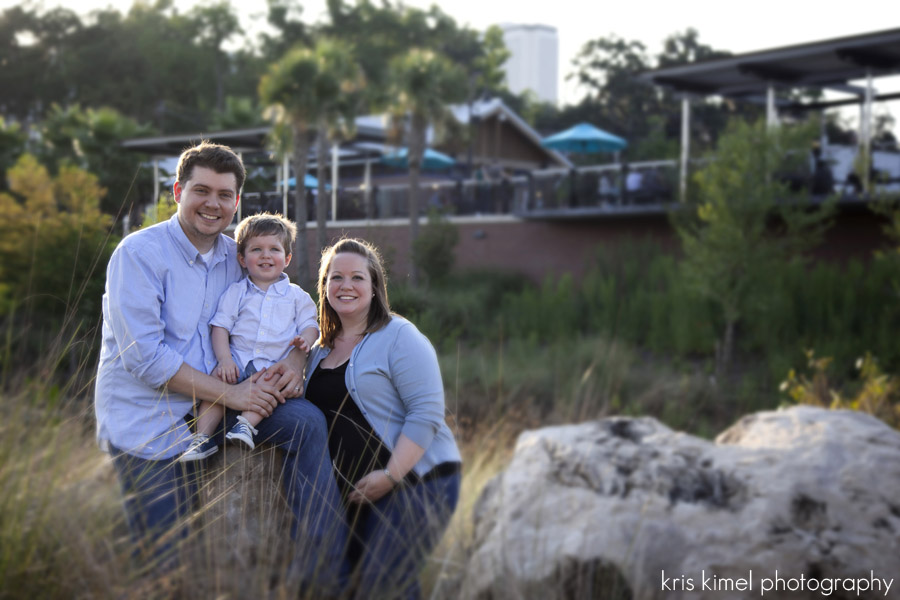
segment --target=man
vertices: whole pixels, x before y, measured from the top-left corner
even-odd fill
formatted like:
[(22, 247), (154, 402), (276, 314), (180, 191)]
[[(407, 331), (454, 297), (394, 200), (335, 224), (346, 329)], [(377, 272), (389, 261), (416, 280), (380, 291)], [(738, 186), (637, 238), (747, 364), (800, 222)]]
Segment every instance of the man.
[[(125, 237), (109, 260), (103, 306), (103, 333), (95, 396), (98, 444), (111, 454), (123, 490), (128, 524), (137, 542), (158, 557), (172, 551), (171, 533), (184, 534), (177, 526), (179, 519), (189, 513), (194, 490), (193, 466), (175, 461), (188, 446), (191, 434), (188, 423), (195, 405), (204, 399), (237, 411), (254, 411), (264, 416), (259, 439), (275, 443), (285, 450), (285, 488), (296, 520), (302, 519), (311, 538), (343, 534), (337, 490), (331, 472), (324, 421), (320, 411), (303, 399), (284, 400), (300, 394), (302, 357), (297, 350), (269, 369), (233, 387), (208, 374), (217, 366), (208, 327), (224, 289), (242, 277), (234, 240), (222, 234), (235, 214), (246, 173), (239, 157), (226, 146), (204, 143), (184, 151), (179, 160), (173, 194), (179, 210), (171, 219)], [(300, 566), (300, 575), (309, 575), (310, 568)]]

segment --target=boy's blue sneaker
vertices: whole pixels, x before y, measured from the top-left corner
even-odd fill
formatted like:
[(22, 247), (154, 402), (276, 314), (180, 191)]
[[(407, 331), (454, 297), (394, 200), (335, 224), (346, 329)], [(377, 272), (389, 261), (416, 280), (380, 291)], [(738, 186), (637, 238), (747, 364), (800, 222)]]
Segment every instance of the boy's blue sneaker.
[(206, 434), (200, 433), (194, 434), (191, 442), (188, 448), (178, 459), (179, 462), (186, 462), (200, 460), (205, 458), (217, 452), (218, 448), (214, 438)]
[(244, 444), (251, 450), (255, 448), (254, 437), (258, 432), (243, 416), (237, 416), (237, 422), (229, 431), (226, 435), (226, 440), (234, 442), (238, 441)]

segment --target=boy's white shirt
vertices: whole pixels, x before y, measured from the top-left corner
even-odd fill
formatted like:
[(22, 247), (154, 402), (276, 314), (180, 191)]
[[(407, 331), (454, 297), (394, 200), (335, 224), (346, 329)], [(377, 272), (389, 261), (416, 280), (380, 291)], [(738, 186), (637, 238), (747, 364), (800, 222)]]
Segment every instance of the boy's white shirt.
[(247, 277), (229, 286), (220, 299), (217, 311), (210, 322), (210, 326), (219, 326), (229, 331), (231, 352), (235, 362), (242, 370), (252, 361), (257, 371), (266, 368), (286, 357), (292, 348), (291, 341), (308, 327), (317, 327), (317, 308), (310, 295), (297, 285), (290, 282), (286, 274), (282, 274), (281, 278), (264, 291), (257, 286)]

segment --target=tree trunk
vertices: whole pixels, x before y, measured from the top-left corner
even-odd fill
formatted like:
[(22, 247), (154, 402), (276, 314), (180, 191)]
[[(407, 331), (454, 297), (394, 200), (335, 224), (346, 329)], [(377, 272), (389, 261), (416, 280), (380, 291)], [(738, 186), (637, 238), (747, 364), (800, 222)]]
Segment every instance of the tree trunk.
[(419, 186), (420, 172), (426, 144), (426, 131), (428, 123), (422, 116), (414, 114), (412, 118), (410, 138), (407, 154), (409, 169), (409, 199), (408, 204), (410, 223), (410, 247), (409, 251), (410, 261), (410, 285), (415, 286), (418, 282), (418, 275), (415, 263), (415, 242), (419, 233)]
[(734, 339), (736, 324), (736, 320), (728, 319), (725, 325), (722, 341), (717, 353), (716, 377), (718, 381), (723, 381), (727, 375), (731, 365), (734, 343)]
[(328, 242), (326, 224), (329, 204), (326, 200), (326, 188), (325, 184), (326, 170), (326, 164), (328, 156), (328, 141), (325, 127), (320, 123), (317, 139), (317, 191), (316, 214), (317, 228), (316, 247), (318, 251), (317, 256), (325, 248)]
[(307, 157), (309, 149), (309, 129), (296, 127), (294, 131), (293, 166), (296, 183), (294, 193), (294, 213), (297, 229), (293, 260), (296, 265), (297, 283), (305, 289), (310, 289), (310, 276), (306, 226), (308, 217), (308, 208), (304, 180), (307, 164)]

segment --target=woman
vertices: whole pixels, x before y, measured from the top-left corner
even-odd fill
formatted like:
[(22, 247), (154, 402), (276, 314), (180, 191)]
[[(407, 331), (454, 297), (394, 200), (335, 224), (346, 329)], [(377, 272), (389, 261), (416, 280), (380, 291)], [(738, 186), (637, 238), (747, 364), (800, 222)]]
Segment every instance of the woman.
[(323, 253), (318, 280), (320, 338), (311, 352), (307, 370), (306, 397), (324, 412), (329, 428), (329, 444), (352, 532), (348, 560), (356, 571), (358, 589), (368, 597), (419, 597), (417, 574), (449, 522), (459, 496), (461, 456), (444, 417), (444, 392), (436, 354), (430, 342), (407, 320), (390, 312), (383, 268), (376, 249), (362, 240), (343, 239)]

